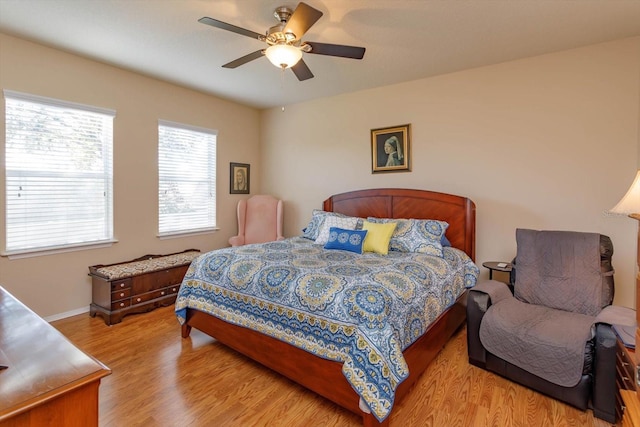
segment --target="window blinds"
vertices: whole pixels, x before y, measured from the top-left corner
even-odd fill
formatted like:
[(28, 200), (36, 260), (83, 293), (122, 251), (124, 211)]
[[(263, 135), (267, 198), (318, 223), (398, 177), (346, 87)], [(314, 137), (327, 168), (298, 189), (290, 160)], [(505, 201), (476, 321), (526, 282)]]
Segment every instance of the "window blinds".
[(19, 93), (5, 90), (6, 110), (6, 249), (7, 254), (60, 248), (111, 241), (113, 237), (113, 187), (112, 156), (114, 111)]
[(216, 227), (216, 147), (217, 131), (164, 121), (159, 121), (159, 132), (158, 164), (159, 168), (159, 235), (167, 235), (211, 230)]

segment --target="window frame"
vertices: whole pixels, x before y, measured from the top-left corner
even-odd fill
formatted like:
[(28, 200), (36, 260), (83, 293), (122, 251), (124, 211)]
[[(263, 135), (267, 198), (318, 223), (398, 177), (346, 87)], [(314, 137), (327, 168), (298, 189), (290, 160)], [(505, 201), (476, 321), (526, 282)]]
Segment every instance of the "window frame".
[[(219, 230), (217, 222), (217, 159), (218, 131), (216, 130), (162, 119), (158, 119), (158, 156), (157, 160), (158, 170), (158, 181), (157, 236), (162, 239), (181, 237), (192, 235), (207, 234)], [(213, 212), (213, 224), (190, 228), (184, 228), (169, 230), (161, 230), (162, 215), (161, 210), (162, 204), (160, 199), (161, 195), (161, 190), (163, 183), (162, 179), (161, 160), (161, 127), (173, 128), (182, 131), (193, 132), (207, 135), (213, 138), (213, 148), (208, 150), (206, 171), (207, 169), (209, 185), (212, 207), (208, 206)]]
[[(5, 194), (3, 207), (4, 211), (3, 225), (4, 237), (1, 242), (2, 248), (0, 256), (6, 256), (12, 259), (36, 256), (110, 246), (117, 241), (114, 236), (114, 196), (113, 177), (114, 123), (116, 115), (116, 110), (25, 93), (4, 89), (5, 109), (4, 113), (5, 139), (2, 147), (5, 160), (4, 181), (3, 190)], [(53, 243), (45, 245), (30, 247), (8, 247), (10, 222), (9, 217), (10, 202), (9, 197), (9, 177), (13, 172), (19, 175), (19, 171), (10, 171), (7, 166), (7, 140), (9, 139), (7, 125), (8, 120), (7, 109), (8, 100), (33, 103), (52, 108), (60, 108), (101, 115), (110, 123), (106, 143), (103, 140), (103, 157), (104, 167), (101, 172), (105, 185), (106, 190), (103, 213), (105, 218), (101, 226), (104, 232), (102, 238), (70, 243)], [(28, 176), (37, 176), (35, 169)]]

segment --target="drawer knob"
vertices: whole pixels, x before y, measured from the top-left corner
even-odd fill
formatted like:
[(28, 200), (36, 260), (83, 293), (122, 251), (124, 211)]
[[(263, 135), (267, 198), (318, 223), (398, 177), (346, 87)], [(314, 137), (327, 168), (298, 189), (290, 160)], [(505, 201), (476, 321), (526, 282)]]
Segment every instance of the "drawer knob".
[(124, 292), (121, 292), (120, 295), (120, 297), (124, 297), (125, 293), (124, 295)]
[(139, 302), (141, 301), (141, 298), (137, 298), (136, 301)]
[(123, 283), (121, 283), (120, 286), (122, 288), (124, 288), (125, 284)]
[(176, 288), (172, 288), (172, 292), (176, 292), (177, 291)]
[(123, 307), (124, 305), (123, 301), (122, 303), (121, 301), (120, 306)]
[(165, 291), (161, 291), (161, 295), (165, 295)]

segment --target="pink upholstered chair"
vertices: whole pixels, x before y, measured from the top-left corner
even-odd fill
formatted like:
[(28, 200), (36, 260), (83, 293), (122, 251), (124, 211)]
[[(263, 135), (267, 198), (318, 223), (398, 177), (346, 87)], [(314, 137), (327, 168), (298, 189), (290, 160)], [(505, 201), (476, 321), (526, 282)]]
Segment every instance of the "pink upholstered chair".
[(238, 235), (230, 238), (228, 243), (232, 246), (239, 246), (254, 243), (260, 243), (285, 239), (282, 234), (283, 224), (283, 202), (270, 195), (255, 195), (246, 200), (241, 200), (238, 204), (237, 208), (238, 228)]

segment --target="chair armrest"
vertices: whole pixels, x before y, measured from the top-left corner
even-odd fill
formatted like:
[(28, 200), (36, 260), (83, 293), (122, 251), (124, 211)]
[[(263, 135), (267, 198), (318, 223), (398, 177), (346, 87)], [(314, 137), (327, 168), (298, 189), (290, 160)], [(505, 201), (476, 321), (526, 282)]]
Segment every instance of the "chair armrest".
[(621, 306), (610, 305), (603, 308), (601, 312), (597, 316), (595, 322), (598, 323), (604, 323), (612, 325), (615, 324), (630, 326), (636, 326), (636, 314), (635, 310)]
[(617, 346), (615, 333), (609, 324), (601, 323), (596, 323), (595, 350), (595, 360), (593, 370), (593, 381), (592, 408), (595, 416), (611, 423), (615, 423), (616, 391), (616, 354)]
[(469, 290), (467, 300), (467, 344), (469, 363), (485, 369), (486, 363), (486, 352), (480, 341), (479, 332), (481, 322), (484, 315), (491, 304), (491, 300), (489, 294), (477, 291), (473, 288)]
[(506, 283), (494, 280), (482, 280), (477, 283), (471, 290), (484, 293), (488, 295), (491, 301), (491, 303), (495, 304), (500, 301), (506, 298), (511, 298), (514, 296)]
[(484, 315), (492, 304), (503, 299), (513, 297), (508, 287), (505, 283), (493, 280), (483, 280), (469, 290), (467, 301), (467, 345), (468, 349), (469, 363), (484, 368), (486, 364), (486, 351), (482, 345), (479, 335), (479, 331), (482, 319)]

